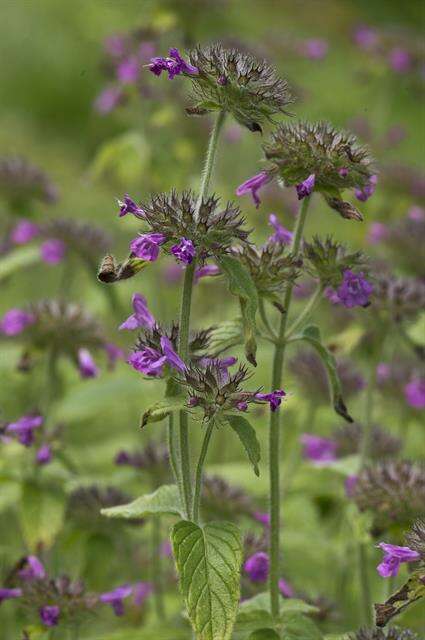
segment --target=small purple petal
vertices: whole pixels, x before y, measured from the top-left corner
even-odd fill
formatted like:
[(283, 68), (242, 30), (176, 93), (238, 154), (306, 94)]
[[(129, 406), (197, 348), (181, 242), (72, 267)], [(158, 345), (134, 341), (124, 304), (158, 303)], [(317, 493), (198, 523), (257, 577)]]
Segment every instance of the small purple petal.
[(106, 115), (112, 111), (123, 101), (124, 95), (121, 88), (112, 86), (105, 88), (96, 98), (93, 105), (94, 109), (101, 115)]
[(67, 249), (66, 244), (61, 240), (52, 238), (43, 242), (40, 248), (40, 254), (43, 261), (48, 264), (55, 265), (61, 262), (65, 256)]
[(14, 308), (7, 311), (0, 322), (0, 332), (8, 336), (14, 336), (20, 334), (27, 327), (34, 323), (35, 319), (33, 315), (20, 309)]
[(80, 374), (82, 378), (92, 378), (98, 376), (98, 369), (88, 349), (80, 348), (78, 351), (78, 366)]
[(22, 580), (29, 581), (43, 579), (46, 575), (45, 569), (41, 561), (35, 556), (31, 555), (27, 556), (24, 567), (19, 571), (19, 575)]
[(317, 464), (325, 463), (334, 461), (336, 458), (337, 443), (330, 439), (306, 433), (301, 436), (300, 441), (303, 446), (303, 457)]
[(191, 240), (184, 238), (182, 238), (179, 243), (171, 247), (171, 251), (178, 261), (182, 263), (187, 265), (191, 264), (196, 254), (195, 248)]
[(269, 237), (269, 242), (274, 242), (285, 245), (291, 245), (293, 237), (293, 233), (291, 232), (282, 225), (275, 214), (269, 214), (269, 224), (275, 229), (275, 233)]
[(146, 261), (156, 261), (159, 254), (160, 246), (167, 240), (165, 235), (157, 233), (149, 233), (145, 234), (142, 234), (130, 242), (130, 250), (136, 256)]
[(7, 425), (6, 432), (16, 435), (20, 443), (24, 446), (28, 447), (32, 445), (34, 441), (34, 430), (42, 426), (44, 420), (42, 416), (38, 415), (25, 415), (15, 422)]
[(37, 464), (42, 465), (44, 465), (50, 463), (52, 458), (52, 451), (50, 445), (46, 444), (45, 442), (38, 450), (36, 456), (36, 460)]
[(30, 220), (23, 219), (14, 227), (12, 231), (10, 236), (11, 240), (14, 244), (21, 245), (26, 244), (39, 234), (39, 227), (35, 224), (29, 221)]
[(360, 201), (364, 202), (368, 200), (375, 192), (378, 180), (378, 175), (372, 175), (369, 180), (369, 181), (364, 187), (355, 189), (355, 197)]
[(123, 585), (118, 587), (112, 591), (104, 593), (99, 596), (99, 600), (104, 603), (111, 605), (114, 611), (115, 615), (120, 616), (124, 614), (124, 605), (123, 600), (128, 597), (133, 593), (133, 588), (129, 585)]
[(264, 582), (267, 580), (269, 571), (269, 558), (267, 554), (263, 552), (257, 552), (248, 558), (244, 564), (244, 570), (247, 575), (252, 582)]
[(163, 375), (163, 368), (167, 361), (167, 358), (153, 348), (149, 347), (145, 347), (144, 349), (132, 352), (128, 359), (128, 363), (137, 371), (151, 377), (159, 377)]
[(139, 72), (139, 64), (136, 57), (129, 57), (121, 62), (118, 66), (116, 71), (117, 75), (117, 79), (123, 84), (134, 84), (137, 80)]
[(142, 606), (148, 596), (152, 593), (153, 589), (152, 585), (147, 582), (138, 582), (133, 586), (134, 604), (137, 606)]
[(410, 406), (415, 409), (425, 409), (425, 378), (413, 378), (409, 383), (405, 385), (404, 390), (405, 399)]
[(155, 324), (155, 319), (148, 308), (147, 301), (145, 297), (138, 293), (134, 293), (132, 299), (132, 304), (134, 312), (126, 321), (119, 326), (119, 329), (133, 330), (142, 327), (152, 329)]
[(39, 609), (39, 615), (42, 622), (45, 626), (50, 627), (57, 626), (58, 624), (60, 613), (60, 608), (55, 605), (51, 606), (44, 606)]
[(372, 245), (376, 245), (388, 238), (389, 234), (389, 230), (388, 226), (383, 223), (377, 222), (373, 222), (370, 226), (368, 233), (367, 238), (368, 243)]
[(253, 516), (256, 521), (262, 524), (269, 529), (270, 525), (270, 515), (269, 513), (259, 512), (254, 512)]
[(255, 396), (256, 400), (265, 401), (269, 402), (271, 411), (273, 412), (277, 410), (277, 408), (281, 405), (282, 399), (286, 394), (284, 390), (276, 390), (270, 393), (257, 393)]
[(283, 579), (279, 579), (278, 584), (279, 590), (282, 596), (286, 598), (293, 598), (295, 594), (294, 593), (294, 589)]
[(350, 270), (346, 269), (343, 274), (343, 281), (336, 291), (336, 294), (339, 302), (343, 304), (347, 308), (351, 308), (357, 306), (367, 307), (371, 301), (369, 299), (373, 292), (373, 286), (364, 277), (363, 273), (356, 274)]
[(164, 355), (168, 364), (179, 371), (184, 371), (186, 368), (185, 364), (178, 354), (175, 351), (171, 342), (168, 337), (162, 336), (160, 340), (160, 344)]
[(145, 215), (143, 209), (140, 208), (128, 194), (125, 194), (123, 201), (118, 200), (119, 210), (119, 217), (122, 217), (128, 214), (132, 214), (136, 216), (135, 217), (144, 219)]
[(296, 189), (298, 198), (300, 200), (308, 196), (310, 196), (313, 191), (315, 184), (315, 174), (311, 174), (302, 182), (296, 185)]
[(420, 559), (420, 554), (410, 548), (381, 542), (377, 545), (384, 553), (383, 561), (378, 565), (377, 570), (382, 577), (393, 577), (397, 575), (401, 563), (413, 562)]
[(266, 184), (272, 180), (270, 176), (267, 172), (263, 171), (253, 176), (237, 187), (236, 191), (236, 195), (241, 196), (246, 194), (250, 194), (257, 209), (259, 206), (261, 201), (258, 195), (258, 191)]
[(22, 589), (16, 588), (12, 589), (6, 588), (0, 588), (0, 604), (5, 600), (18, 598), (22, 596), (23, 594)]

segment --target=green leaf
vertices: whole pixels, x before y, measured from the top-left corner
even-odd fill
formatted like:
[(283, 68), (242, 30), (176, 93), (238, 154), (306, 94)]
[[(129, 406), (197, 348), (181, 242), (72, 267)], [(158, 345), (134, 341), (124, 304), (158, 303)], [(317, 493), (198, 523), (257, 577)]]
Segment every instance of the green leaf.
[(101, 514), (107, 517), (112, 518), (134, 519), (152, 515), (161, 514), (182, 515), (182, 511), (179, 493), (177, 485), (163, 485), (154, 492), (140, 497), (128, 504), (102, 509)]
[(28, 268), (35, 263), (40, 261), (40, 250), (38, 246), (30, 245), (26, 245), (15, 249), (0, 259), (0, 281), (17, 271)]
[(322, 343), (319, 328), (314, 325), (309, 325), (304, 329), (302, 333), (297, 335), (290, 339), (290, 341), (305, 341), (311, 345), (316, 351), (322, 362), (326, 370), (331, 394), (331, 399), (335, 412), (349, 422), (353, 422), (352, 418), (349, 414), (343, 400), (341, 383), (337, 371), (335, 359), (333, 355)]
[(174, 526), (172, 534), (173, 549), (179, 574), (181, 591), (184, 597), (189, 617), (196, 633), (197, 640), (230, 640), (240, 598), (240, 569), (243, 551), (240, 532), (234, 524), (227, 522), (212, 522), (201, 527), (190, 521), (182, 520)]
[(323, 636), (315, 623), (309, 618), (301, 614), (295, 613), (290, 615), (287, 617), (283, 618), (282, 637), (286, 640), (323, 640)]
[(216, 356), (226, 350), (243, 343), (243, 325), (242, 318), (238, 317), (237, 319), (222, 322), (215, 326), (210, 335), (208, 351), (215, 356)]
[(48, 487), (43, 487), (32, 482), (25, 482), (22, 487), (20, 504), (19, 509), (19, 518), (23, 536), (30, 551), (35, 551), (38, 545), (42, 544), (45, 548), (49, 548), (53, 543), (63, 524), (65, 504), (65, 497), (60, 491), (56, 491)]
[(250, 635), (248, 640), (279, 640), (280, 637), (277, 632), (270, 628), (263, 628), (255, 631)]
[(242, 416), (232, 415), (228, 415), (226, 418), (229, 424), (239, 437), (245, 449), (250, 461), (253, 466), (254, 472), (258, 477), (260, 473), (258, 466), (261, 457), (260, 450), (260, 444), (258, 440), (254, 429), (246, 418)]
[(255, 366), (256, 343), (255, 337), (256, 331), (256, 321), (255, 317), (258, 306), (258, 294), (254, 283), (249, 273), (236, 257), (224, 255), (218, 260), (220, 267), (228, 278), (229, 288), (232, 294), (239, 297), (244, 328), (245, 353), (248, 361)]
[(181, 396), (172, 396), (166, 399), (156, 403), (143, 414), (141, 420), (141, 427), (143, 428), (146, 424), (163, 420), (173, 412), (181, 409), (187, 406), (187, 400), (185, 396), (179, 395)]

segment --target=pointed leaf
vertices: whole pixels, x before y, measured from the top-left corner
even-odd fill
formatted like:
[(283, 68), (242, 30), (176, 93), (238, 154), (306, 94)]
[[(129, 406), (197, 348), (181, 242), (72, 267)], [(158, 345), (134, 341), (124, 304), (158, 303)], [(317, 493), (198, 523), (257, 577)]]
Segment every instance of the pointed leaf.
[(234, 524), (227, 522), (212, 522), (201, 527), (192, 522), (182, 520), (175, 525), (172, 534), (173, 548), (180, 579), (180, 587), (184, 597), (189, 617), (196, 634), (197, 640), (230, 640), (240, 597), (240, 568), (242, 560), (242, 544), (239, 530)]
[(226, 418), (229, 424), (239, 437), (245, 449), (249, 459), (253, 466), (254, 472), (259, 477), (259, 470), (258, 465), (261, 456), (260, 449), (260, 444), (258, 440), (254, 429), (246, 418), (242, 416), (232, 415), (228, 415)]
[(128, 504), (102, 509), (101, 514), (107, 517), (112, 518), (134, 519), (152, 515), (161, 514), (182, 515), (182, 511), (179, 493), (177, 485), (163, 485), (154, 492), (140, 497)]
[(236, 257), (224, 255), (218, 261), (220, 266), (228, 279), (230, 292), (239, 297), (244, 327), (245, 343), (245, 350), (246, 356), (249, 362), (256, 366), (255, 353), (256, 355), (256, 342), (255, 338), (256, 328), (256, 320), (255, 318), (258, 305), (258, 294), (254, 283), (249, 273)]

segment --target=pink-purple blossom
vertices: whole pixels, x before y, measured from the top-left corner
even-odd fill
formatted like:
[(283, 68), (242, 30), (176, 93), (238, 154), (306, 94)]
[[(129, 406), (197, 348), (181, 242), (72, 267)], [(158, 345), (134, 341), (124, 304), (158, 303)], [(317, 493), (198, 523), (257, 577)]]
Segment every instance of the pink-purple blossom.
[(19, 588), (0, 588), (0, 604), (5, 600), (18, 598), (22, 596), (22, 590)]
[(124, 97), (123, 90), (119, 87), (109, 86), (104, 89), (101, 92), (96, 98), (93, 105), (94, 109), (101, 115), (106, 115), (115, 109), (122, 101)]
[(349, 498), (353, 497), (358, 480), (358, 476), (356, 475), (351, 475), (346, 478), (346, 479), (344, 484), (346, 497), (347, 496)]
[(220, 271), (219, 267), (215, 264), (205, 264), (195, 270), (195, 282), (198, 282), (201, 278), (220, 275)]
[(414, 378), (407, 383), (404, 388), (404, 395), (407, 402), (412, 408), (417, 409), (425, 409), (425, 378), (421, 378), (417, 377), (419, 378)]
[(26, 581), (30, 581), (42, 579), (46, 576), (46, 572), (44, 567), (40, 560), (34, 555), (30, 555), (26, 557), (24, 566), (19, 572), (19, 577)]
[(308, 176), (305, 180), (300, 183), (296, 185), (296, 189), (298, 200), (300, 200), (308, 196), (310, 196), (314, 189), (315, 183), (315, 174), (313, 173)]
[(120, 330), (134, 330), (141, 327), (152, 329), (155, 324), (155, 319), (151, 312), (149, 311), (146, 298), (138, 293), (132, 295), (132, 304), (134, 313), (129, 316), (119, 327)]
[(39, 611), (40, 620), (45, 626), (50, 627), (57, 626), (59, 621), (60, 614), (60, 610), (59, 606), (55, 605), (47, 605), (40, 608)]
[(356, 29), (354, 33), (354, 41), (362, 50), (369, 51), (374, 49), (378, 43), (379, 39), (377, 31), (373, 28), (367, 25), (359, 25)]
[(113, 343), (109, 342), (104, 345), (105, 350), (108, 358), (108, 364), (110, 369), (113, 369), (115, 365), (118, 360), (123, 360), (125, 357), (125, 353), (123, 349), (117, 345)]
[(268, 528), (270, 527), (270, 514), (266, 512), (261, 512), (255, 511), (257, 512), (254, 512), (253, 516), (255, 520), (263, 525)]
[(171, 342), (166, 336), (162, 336), (160, 341), (161, 351), (151, 347), (145, 347), (132, 353), (128, 359), (129, 364), (137, 371), (151, 377), (159, 377), (163, 375), (165, 365), (167, 364), (178, 371), (182, 371), (186, 368), (184, 362), (175, 351)]
[(352, 308), (356, 306), (367, 307), (370, 303), (369, 299), (373, 292), (373, 287), (369, 281), (365, 278), (363, 273), (361, 272), (357, 274), (348, 269), (343, 272), (343, 278), (342, 282), (336, 291), (339, 302), (343, 304), (347, 308)]
[(321, 60), (325, 58), (327, 54), (329, 47), (328, 43), (326, 40), (319, 38), (314, 38), (303, 41), (300, 47), (300, 51), (302, 55), (311, 60)]
[(286, 396), (286, 391), (282, 390), (276, 390), (269, 393), (258, 393), (254, 396), (257, 400), (269, 402), (271, 411), (273, 412), (276, 411), (281, 404), (282, 398)]
[(191, 75), (198, 75), (199, 71), (198, 68), (185, 61), (180, 54), (177, 48), (170, 48), (168, 57), (152, 57), (148, 68), (154, 75), (159, 76), (161, 75), (163, 71), (168, 73), (168, 77), (171, 81), (176, 76), (185, 73)]
[(149, 233), (145, 234), (141, 234), (130, 242), (130, 251), (137, 257), (147, 261), (156, 261), (159, 255), (160, 246), (166, 242), (166, 236), (160, 233)]
[(0, 331), (7, 336), (14, 336), (21, 333), (29, 326), (35, 322), (35, 319), (33, 315), (18, 308), (14, 308), (7, 311), (0, 322)]
[(61, 262), (65, 256), (67, 248), (65, 243), (59, 239), (51, 238), (42, 243), (40, 249), (40, 253), (42, 260), (46, 263), (51, 265), (55, 265)]
[(14, 435), (23, 446), (30, 447), (33, 443), (35, 438), (34, 431), (42, 426), (44, 420), (41, 415), (25, 415), (15, 422), (7, 424), (6, 431), (9, 434)]
[(258, 191), (266, 184), (270, 182), (271, 178), (269, 174), (265, 171), (261, 171), (260, 173), (253, 176), (237, 187), (236, 191), (236, 195), (241, 196), (246, 194), (250, 194), (252, 198), (256, 208), (258, 208), (261, 201), (258, 195)]
[(278, 580), (278, 584), (279, 590), (282, 596), (286, 598), (293, 598), (295, 594), (294, 589), (289, 585), (287, 581), (282, 578)]
[(26, 244), (39, 234), (39, 227), (34, 223), (26, 219), (22, 219), (11, 231), (10, 238), (13, 243), (18, 245), (22, 245)]
[(411, 220), (419, 222), (423, 221), (425, 218), (425, 211), (423, 207), (416, 205), (412, 205), (409, 209), (407, 213), (407, 217)]
[(151, 584), (147, 582), (139, 582), (133, 585), (133, 601), (136, 606), (142, 606), (146, 599), (151, 594), (153, 589)]
[(268, 555), (264, 552), (257, 552), (248, 558), (244, 564), (244, 570), (247, 575), (252, 582), (264, 582), (267, 580), (269, 571), (269, 559)]
[(45, 465), (51, 462), (52, 456), (52, 450), (50, 445), (46, 443), (43, 443), (37, 451), (36, 456), (36, 460), (37, 464), (41, 465)]
[(118, 65), (116, 72), (118, 81), (124, 84), (132, 84), (136, 82), (138, 77), (139, 71), (139, 63), (136, 57), (132, 56), (125, 59)]
[(346, 167), (340, 167), (342, 168), (338, 169), (338, 174), (343, 178), (347, 177), (349, 173), (349, 169)]
[(127, 584), (116, 588), (112, 591), (103, 593), (99, 596), (99, 600), (104, 603), (111, 605), (116, 616), (122, 616), (124, 613), (124, 599), (129, 597), (133, 592), (133, 587)]
[(375, 222), (370, 225), (367, 237), (368, 244), (374, 245), (378, 244), (388, 238), (389, 234), (389, 229), (387, 225), (379, 222)]
[(144, 213), (143, 209), (139, 207), (131, 197), (127, 194), (125, 194), (123, 200), (118, 200), (119, 212), (119, 217), (122, 217), (128, 214), (132, 214), (139, 218), (144, 218)]
[(288, 245), (292, 243), (293, 234), (281, 224), (279, 220), (275, 214), (269, 214), (269, 224), (274, 228), (275, 232), (269, 238), (269, 242), (274, 242), (279, 244)]
[(303, 457), (317, 464), (325, 463), (334, 461), (336, 458), (337, 443), (333, 440), (312, 434), (305, 433), (300, 437), (300, 441), (303, 447), (303, 451), (302, 453)]
[(219, 379), (221, 386), (227, 383), (229, 379), (229, 374), (228, 369), (232, 366), (237, 363), (237, 358), (233, 356), (230, 356), (225, 358), (216, 358), (204, 357), (200, 359), (199, 364), (201, 367), (214, 366), (217, 371)]
[(420, 558), (420, 554), (406, 546), (400, 546), (382, 542), (377, 545), (384, 553), (383, 561), (378, 565), (377, 570), (381, 577), (387, 578), (396, 576), (399, 570), (400, 564), (405, 563), (414, 562)]
[(392, 70), (399, 73), (405, 73), (409, 71), (411, 67), (411, 57), (409, 51), (401, 47), (394, 47), (390, 52), (388, 58), (389, 63)]
[(81, 347), (78, 351), (78, 366), (80, 374), (82, 378), (92, 378), (98, 376), (98, 369), (89, 350)]
[(181, 238), (180, 242), (171, 247), (171, 251), (177, 260), (182, 263), (187, 265), (191, 264), (196, 254), (195, 248), (191, 240), (186, 238)]
[(378, 175), (371, 175), (368, 182), (362, 187), (357, 187), (354, 192), (356, 198), (360, 201), (364, 202), (368, 200), (375, 192), (378, 180)]

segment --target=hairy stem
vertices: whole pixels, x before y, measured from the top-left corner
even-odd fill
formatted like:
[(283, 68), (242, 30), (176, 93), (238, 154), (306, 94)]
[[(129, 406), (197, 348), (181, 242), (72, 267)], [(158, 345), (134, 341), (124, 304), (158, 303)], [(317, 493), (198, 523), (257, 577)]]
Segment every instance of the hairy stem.
[[(188, 413), (180, 410), (179, 417), (179, 430), (178, 434), (180, 470), (182, 501), (186, 517), (191, 518), (192, 495), (189, 442), (188, 431)], [(179, 323), (179, 354), (183, 361), (188, 361), (190, 318), (192, 294), (196, 260), (186, 267), (182, 293)], [(207, 196), (215, 161), (219, 136), (225, 117), (225, 111), (220, 111), (211, 132), (201, 183), (195, 214), (195, 223), (198, 219), (203, 199)]]
[(160, 549), (161, 535), (161, 521), (159, 516), (157, 516), (152, 518), (151, 527), (151, 578), (154, 589), (153, 592), (154, 602), (156, 615), (159, 621), (164, 621), (165, 615), (165, 609), (163, 589), (163, 575)]
[(295, 332), (310, 316), (319, 303), (321, 301), (324, 289), (323, 285), (319, 283), (315, 291), (303, 309), (300, 314), (287, 330), (285, 338), (291, 337)]
[[(278, 584), (279, 578), (280, 517), (280, 411), (278, 409), (270, 414), (269, 443), (269, 471), (270, 493), (270, 533), (269, 554), (270, 564), (269, 585), (272, 617), (277, 618), (279, 614), (279, 601), (280, 597)], [(281, 385), (285, 351), (285, 344), (284, 340), (294, 283), (288, 283), (285, 293), (283, 305), (283, 311), (280, 322), (278, 343), (275, 348), (273, 363), (271, 390), (279, 389)], [(296, 256), (300, 247), (304, 225), (309, 204), (310, 196), (303, 200), (294, 231), (291, 250)]]
[(265, 305), (264, 300), (261, 296), (259, 299), (259, 311), (261, 319), (269, 335), (273, 340), (277, 340), (277, 337), (269, 321), (269, 319), (266, 313)]
[(202, 488), (202, 478), (203, 468), (208, 449), (214, 426), (214, 422), (210, 422), (205, 432), (199, 457), (195, 477), (195, 486), (193, 504), (193, 519), (197, 524), (199, 520), (199, 511)]

